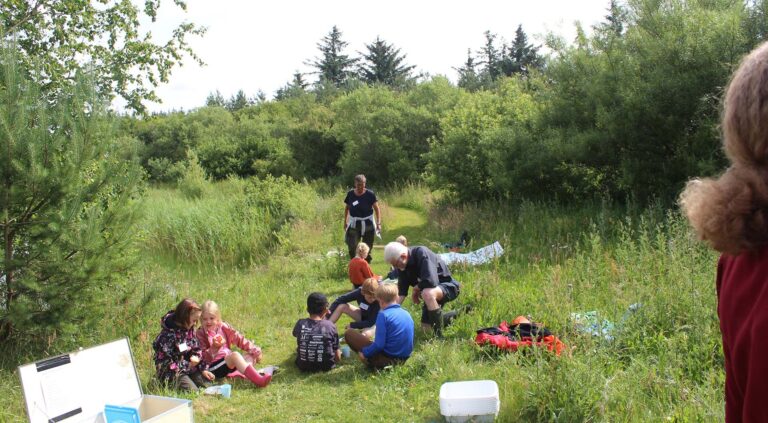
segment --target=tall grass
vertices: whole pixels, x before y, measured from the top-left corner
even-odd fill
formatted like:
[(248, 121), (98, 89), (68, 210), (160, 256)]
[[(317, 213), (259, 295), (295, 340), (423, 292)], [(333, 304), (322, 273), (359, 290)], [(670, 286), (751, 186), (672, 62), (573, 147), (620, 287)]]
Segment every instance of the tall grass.
[(426, 214), (434, 203), (439, 200), (440, 195), (433, 192), (422, 183), (410, 182), (405, 182), (379, 194), (389, 205), (408, 209)]
[(146, 216), (144, 231), (148, 248), (160, 254), (168, 254), (181, 259), (197, 263), (208, 263), (215, 266), (232, 265), (239, 266), (252, 264), (263, 260), (285, 241), (292, 225), (302, 218), (308, 222), (315, 214), (316, 195), (310, 188), (287, 179), (273, 179), (246, 181), (234, 178), (214, 184), (199, 180), (196, 185), (205, 184), (204, 189), (195, 190), (200, 196), (180, 195), (179, 191), (167, 189), (152, 189), (145, 200), (144, 209)]
[[(527, 261), (509, 257), (490, 271), (474, 268), (459, 270), (457, 277), (465, 283), (464, 299), (475, 303), (476, 312), (459, 322), (454, 329), (460, 338), (470, 338), (476, 328), (511, 319), (516, 315), (532, 315), (534, 320), (543, 322), (573, 349), (570, 355), (557, 358), (538, 352), (515, 363), (519, 373), (511, 376), (525, 386), (521, 399), (511, 393), (515, 407), (509, 419), (531, 421), (603, 421), (678, 420), (713, 421), (722, 419), (722, 357), (714, 291), (714, 255), (693, 240), (683, 220), (673, 213), (661, 215), (655, 210), (639, 214), (636, 221), (627, 217), (608, 230), (601, 230), (594, 220), (586, 222), (586, 230), (570, 243), (567, 257), (557, 252), (557, 224), (550, 226), (555, 231), (536, 238), (542, 249), (551, 248), (547, 261)], [(615, 324), (612, 342), (575, 331), (569, 314), (594, 310)], [(552, 216), (552, 212), (528, 205), (530, 213), (524, 221), (541, 228), (531, 216)], [(519, 235), (508, 235), (509, 242), (531, 243), (530, 237), (522, 240)], [(578, 219), (578, 214), (569, 214), (562, 220)], [(516, 228), (514, 221), (496, 220)], [(636, 304), (636, 312), (628, 311), (631, 304)]]

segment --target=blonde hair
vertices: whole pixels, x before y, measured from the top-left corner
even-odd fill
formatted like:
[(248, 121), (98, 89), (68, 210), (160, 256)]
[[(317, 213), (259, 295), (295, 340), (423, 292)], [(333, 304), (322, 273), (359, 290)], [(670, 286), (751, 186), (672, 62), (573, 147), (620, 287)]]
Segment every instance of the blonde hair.
[(219, 322), (221, 322), (221, 313), (219, 307), (217, 303), (211, 300), (208, 300), (203, 303), (202, 308), (202, 313), (208, 313), (212, 314), (216, 317)]
[(406, 237), (403, 235), (399, 235), (394, 241), (402, 244), (405, 246), (409, 245), (408, 244)]
[(732, 77), (725, 96), (722, 126), (724, 150), (732, 165), (718, 178), (696, 179), (689, 181), (679, 200), (681, 208), (700, 238), (704, 240), (718, 251), (733, 254), (756, 250), (768, 243), (768, 165), (768, 43), (763, 43), (744, 58)]
[(369, 246), (364, 242), (360, 242), (356, 247), (356, 251), (357, 257), (364, 258), (366, 258), (370, 250)]
[(363, 285), (362, 283), (361, 291), (363, 295), (375, 296), (377, 290), (379, 286), (378, 280), (375, 278), (369, 278), (364, 280)]
[(375, 295), (376, 299), (386, 304), (394, 302), (398, 295), (398, 288), (396, 284), (392, 283), (384, 283), (379, 285)]

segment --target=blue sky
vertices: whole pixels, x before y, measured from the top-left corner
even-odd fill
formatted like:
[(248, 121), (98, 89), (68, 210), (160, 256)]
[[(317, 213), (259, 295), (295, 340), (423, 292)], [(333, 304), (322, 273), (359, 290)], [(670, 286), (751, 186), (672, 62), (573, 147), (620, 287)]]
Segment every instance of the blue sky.
[[(183, 67), (174, 69), (169, 82), (158, 87), (157, 92), (164, 103), (148, 103), (150, 111), (187, 110), (202, 106), (209, 92), (218, 90), (227, 98), (242, 88), (249, 97), (262, 89), (270, 99), (275, 91), (289, 81), (296, 70), (306, 74), (313, 70), (303, 63), (318, 56), (317, 44), (336, 24), (342, 32), (344, 40), (349, 43), (346, 53), (355, 56), (378, 36), (399, 48), (406, 56), (406, 63), (417, 66), (417, 71), (435, 75), (442, 74), (455, 82), (457, 73), (453, 70), (466, 60), (468, 47), (474, 52), (483, 45), (485, 31), (489, 30), (507, 41), (513, 39), (518, 24), (522, 24), (525, 32), (536, 45), (543, 45), (543, 35), (548, 32), (559, 34), (571, 42), (575, 34), (574, 23), (579, 20), (585, 29), (604, 19), (610, 0), (559, 0), (521, 1), (479, 0), (475, 1), (389, 0), (385, 2), (284, 0), (279, 1), (221, 0), (188, 0), (186, 14), (168, 1), (163, 3), (156, 23), (149, 27), (156, 41), (164, 40), (171, 28), (186, 19), (209, 28), (205, 37), (191, 39), (190, 43), (207, 65), (201, 68), (188, 59)], [(315, 75), (307, 75), (306, 80), (315, 81)]]

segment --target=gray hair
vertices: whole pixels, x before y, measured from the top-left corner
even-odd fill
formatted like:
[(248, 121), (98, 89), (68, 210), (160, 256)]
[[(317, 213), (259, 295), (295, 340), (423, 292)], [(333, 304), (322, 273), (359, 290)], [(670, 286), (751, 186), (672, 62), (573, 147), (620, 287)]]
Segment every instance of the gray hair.
[(390, 264), (404, 254), (408, 254), (408, 248), (404, 245), (398, 242), (390, 242), (385, 246), (384, 251), (384, 260)]
[(354, 177), (354, 180), (357, 184), (357, 182), (361, 182), (365, 183), (366, 182), (366, 178), (364, 174), (359, 174)]

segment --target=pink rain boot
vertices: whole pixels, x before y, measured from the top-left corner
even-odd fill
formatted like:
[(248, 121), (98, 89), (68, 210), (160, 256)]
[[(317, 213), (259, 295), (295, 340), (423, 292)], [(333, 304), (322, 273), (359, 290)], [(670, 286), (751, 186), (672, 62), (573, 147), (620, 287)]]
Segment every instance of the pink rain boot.
[(272, 375), (265, 375), (261, 374), (254, 369), (254, 367), (249, 365), (245, 371), (245, 376), (253, 383), (258, 386), (262, 388), (267, 386), (271, 382)]

